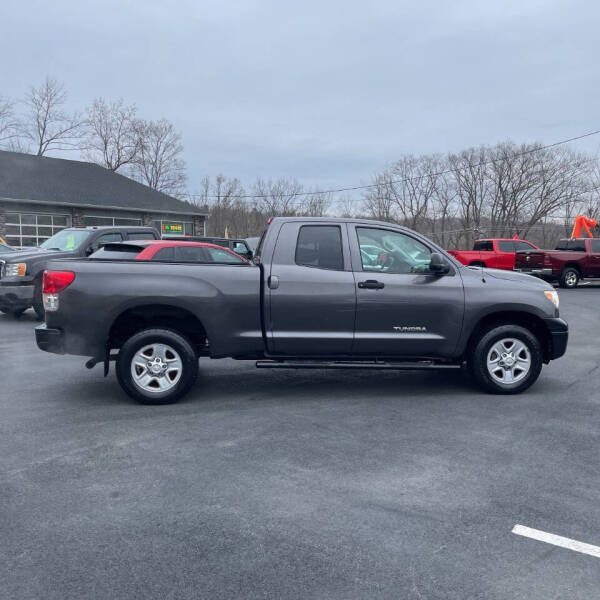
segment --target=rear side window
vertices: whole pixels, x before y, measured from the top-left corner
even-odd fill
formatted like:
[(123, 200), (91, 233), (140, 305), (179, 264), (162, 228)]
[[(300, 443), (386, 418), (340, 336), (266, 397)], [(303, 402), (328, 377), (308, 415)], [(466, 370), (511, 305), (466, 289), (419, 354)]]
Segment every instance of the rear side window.
[(341, 231), (339, 226), (307, 226), (300, 227), (295, 254), (295, 264), (312, 267), (335, 270), (343, 270), (344, 266), (343, 256)]
[(593, 239), (591, 242), (591, 252), (594, 253), (600, 253), (600, 239)]
[(155, 239), (155, 236), (150, 232), (128, 232), (128, 239), (133, 240), (151, 240)]
[(178, 262), (193, 262), (195, 263), (212, 262), (206, 248), (202, 247), (195, 247), (192, 246), (188, 247), (178, 247), (174, 248), (175, 252), (175, 260)]
[(499, 241), (498, 244), (498, 249), (503, 252), (514, 252), (515, 250), (515, 246), (514, 242), (510, 241)]
[(168, 248), (163, 248), (157, 251), (155, 255), (153, 256), (151, 260), (156, 261), (165, 261), (172, 262), (175, 260), (174, 253), (174, 247), (166, 247)]
[(481, 240), (475, 242), (473, 248), (474, 251), (493, 251), (493, 242), (489, 240)]

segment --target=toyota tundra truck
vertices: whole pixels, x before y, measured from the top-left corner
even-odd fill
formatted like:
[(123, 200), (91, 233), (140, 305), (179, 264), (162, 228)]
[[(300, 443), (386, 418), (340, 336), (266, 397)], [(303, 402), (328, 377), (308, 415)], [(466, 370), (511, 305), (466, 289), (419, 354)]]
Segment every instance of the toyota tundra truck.
[(103, 362), (105, 375), (114, 359), (119, 383), (128, 395), (144, 403), (161, 404), (176, 401), (190, 389), (196, 378), (200, 357), (252, 360), (260, 368), (402, 369), (406, 370), (459, 369), (466, 367), (484, 391), (509, 395), (525, 390), (536, 381), (544, 364), (565, 354), (569, 327), (559, 316), (559, 294), (545, 282), (530, 276), (501, 270), (467, 268), (428, 239), (409, 229), (381, 222), (354, 219), (274, 217), (262, 237), (252, 263), (240, 262), (234, 264), (84, 259), (51, 261), (44, 276), (43, 297), (47, 321), (36, 328), (37, 346), (48, 352), (86, 356), (88, 368)]

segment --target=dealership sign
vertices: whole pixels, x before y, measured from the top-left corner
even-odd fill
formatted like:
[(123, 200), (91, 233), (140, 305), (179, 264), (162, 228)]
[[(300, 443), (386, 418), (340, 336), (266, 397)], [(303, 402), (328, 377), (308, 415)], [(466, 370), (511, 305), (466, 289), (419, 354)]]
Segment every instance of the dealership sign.
[(162, 229), (163, 233), (170, 233), (183, 234), (183, 224), (181, 223), (168, 223), (163, 222), (162, 225)]

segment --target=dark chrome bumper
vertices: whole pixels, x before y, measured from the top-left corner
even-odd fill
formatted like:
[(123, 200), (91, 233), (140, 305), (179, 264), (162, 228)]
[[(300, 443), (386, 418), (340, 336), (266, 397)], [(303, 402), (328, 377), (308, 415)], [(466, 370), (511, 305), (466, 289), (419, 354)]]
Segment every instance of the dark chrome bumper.
[(61, 329), (53, 328), (48, 328), (45, 323), (35, 328), (36, 342), (38, 347), (43, 351), (59, 354), (65, 354), (64, 345), (64, 334)]
[(544, 320), (550, 334), (550, 339), (551, 345), (549, 355), (549, 359), (552, 360), (559, 358), (565, 354), (568, 342), (568, 324), (563, 319), (557, 318), (552, 318)]

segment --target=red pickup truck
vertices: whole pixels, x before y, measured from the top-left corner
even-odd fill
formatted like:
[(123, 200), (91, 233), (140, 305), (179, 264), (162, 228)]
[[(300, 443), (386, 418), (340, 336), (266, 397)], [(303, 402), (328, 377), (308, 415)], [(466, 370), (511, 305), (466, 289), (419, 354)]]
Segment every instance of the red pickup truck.
[(554, 250), (536, 250), (516, 253), (515, 270), (537, 276), (549, 282), (557, 281), (562, 288), (575, 288), (581, 279), (589, 279), (600, 278), (600, 238), (561, 239)]
[(491, 239), (481, 239), (474, 242), (473, 250), (469, 251), (465, 250), (449, 250), (448, 252), (456, 258), (463, 264), (469, 266), (480, 266), (499, 269), (513, 270), (515, 263), (515, 253), (521, 251), (528, 251), (537, 249), (537, 246), (528, 241), (512, 239), (493, 238)]

